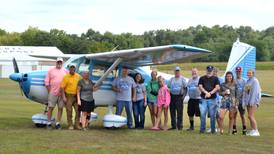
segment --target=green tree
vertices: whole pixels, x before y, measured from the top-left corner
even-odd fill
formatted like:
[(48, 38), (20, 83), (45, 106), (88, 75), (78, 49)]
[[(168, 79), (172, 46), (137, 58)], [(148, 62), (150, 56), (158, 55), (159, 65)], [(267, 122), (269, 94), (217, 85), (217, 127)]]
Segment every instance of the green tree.
[(22, 41), (19, 33), (6, 33), (5, 35), (1, 35), (0, 38), (0, 45), (11, 46), (18, 46), (22, 45)]

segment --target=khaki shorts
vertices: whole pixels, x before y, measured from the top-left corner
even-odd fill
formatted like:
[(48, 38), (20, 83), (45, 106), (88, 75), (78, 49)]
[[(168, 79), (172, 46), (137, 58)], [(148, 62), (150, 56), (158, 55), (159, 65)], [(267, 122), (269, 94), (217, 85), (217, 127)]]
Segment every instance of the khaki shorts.
[(50, 93), (49, 92), (48, 99), (48, 107), (53, 107), (53, 109), (56, 105), (57, 103), (58, 107), (59, 108), (63, 108), (64, 107), (64, 103), (62, 97), (60, 96), (56, 96)]

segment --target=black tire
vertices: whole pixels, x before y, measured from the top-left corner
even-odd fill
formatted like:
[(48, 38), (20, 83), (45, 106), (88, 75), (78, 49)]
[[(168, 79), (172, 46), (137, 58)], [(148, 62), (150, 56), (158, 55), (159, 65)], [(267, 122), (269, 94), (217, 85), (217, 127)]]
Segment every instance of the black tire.
[(113, 126), (111, 127), (105, 127), (105, 129), (110, 130), (117, 130), (118, 128)]
[(36, 123), (35, 126), (38, 128), (42, 128), (46, 127), (46, 124), (40, 124)]

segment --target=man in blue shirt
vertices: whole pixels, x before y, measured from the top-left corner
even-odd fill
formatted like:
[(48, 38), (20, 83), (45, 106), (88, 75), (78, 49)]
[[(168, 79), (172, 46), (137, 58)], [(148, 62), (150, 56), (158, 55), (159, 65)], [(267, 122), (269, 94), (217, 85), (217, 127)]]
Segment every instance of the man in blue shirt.
[(116, 98), (117, 102), (116, 107), (116, 113), (117, 115), (121, 115), (124, 105), (126, 110), (127, 116), (127, 124), (128, 128), (132, 128), (132, 100), (135, 101), (136, 101), (136, 85), (133, 79), (134, 78), (129, 77), (128, 74), (128, 69), (127, 67), (123, 67), (122, 72), (122, 76), (118, 77), (113, 81), (112, 86), (113, 91), (117, 92), (116, 93)]
[(175, 129), (182, 130), (183, 126), (182, 121), (183, 123), (183, 101), (185, 96), (187, 92), (187, 83), (185, 79), (183, 77), (180, 72), (181, 68), (177, 66), (175, 69), (175, 76), (170, 79), (168, 86), (170, 88), (171, 98), (170, 108), (171, 124), (172, 127), (169, 129)]

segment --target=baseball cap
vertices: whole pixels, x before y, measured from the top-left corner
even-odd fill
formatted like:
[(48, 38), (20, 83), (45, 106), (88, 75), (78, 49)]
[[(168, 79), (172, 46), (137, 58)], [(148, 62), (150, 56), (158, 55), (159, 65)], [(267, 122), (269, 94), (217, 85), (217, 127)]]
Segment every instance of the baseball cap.
[(208, 65), (206, 68), (208, 72), (212, 72), (214, 68), (212, 65)]
[(237, 67), (236, 68), (236, 72), (241, 72), (242, 70), (243, 69), (239, 66)]
[(178, 66), (176, 66), (175, 69), (175, 71), (180, 71), (182, 69)]
[(56, 62), (60, 61), (63, 62), (63, 58), (62, 57), (58, 57), (56, 60)]
[(69, 68), (73, 67), (76, 68), (76, 64), (73, 63), (69, 65)]

